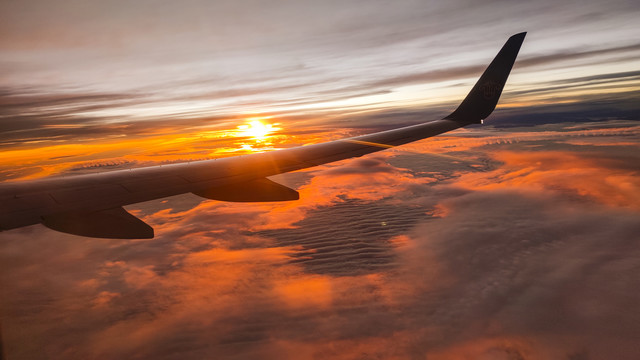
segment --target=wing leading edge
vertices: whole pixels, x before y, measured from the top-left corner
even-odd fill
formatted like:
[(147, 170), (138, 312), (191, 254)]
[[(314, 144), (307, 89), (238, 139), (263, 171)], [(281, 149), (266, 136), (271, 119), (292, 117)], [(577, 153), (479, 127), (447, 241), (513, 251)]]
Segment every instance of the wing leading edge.
[(269, 152), (227, 158), (66, 177), (0, 184), (0, 231), (41, 223), (54, 230), (84, 236), (107, 238), (152, 238), (154, 234), (152, 228), (123, 209), (125, 205), (191, 192), (210, 199), (226, 201), (281, 201), (298, 199), (298, 192), (268, 180), (268, 176), (289, 172), (371, 153), (437, 135), (474, 123), (479, 123), (494, 110), (526, 34), (523, 32), (510, 37), (469, 93), (456, 110), (443, 119), (386, 131), (323, 143)]

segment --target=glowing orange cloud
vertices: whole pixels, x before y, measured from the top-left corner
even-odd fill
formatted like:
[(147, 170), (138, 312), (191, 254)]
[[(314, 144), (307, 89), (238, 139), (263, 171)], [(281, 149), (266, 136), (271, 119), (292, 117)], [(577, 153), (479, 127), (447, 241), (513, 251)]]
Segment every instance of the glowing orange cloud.
[(584, 154), (555, 151), (521, 152), (499, 151), (492, 154), (497, 160), (506, 164), (499, 169), (486, 173), (466, 173), (461, 176), (455, 185), (477, 190), (488, 190), (506, 188), (520, 189), (536, 191), (560, 191), (574, 193), (582, 197), (586, 197), (608, 205), (640, 209), (640, 179), (636, 170), (617, 167), (611, 160), (594, 154), (588, 157)]
[(318, 276), (304, 276), (282, 281), (277, 285), (276, 290), (286, 305), (291, 308), (297, 309), (313, 307), (328, 307), (331, 303), (332, 298), (331, 287), (331, 283), (328, 277), (316, 275)]
[(265, 123), (265, 118), (250, 118), (247, 123), (233, 130), (226, 129), (190, 128), (178, 130), (174, 133), (135, 135), (124, 137), (111, 137), (82, 142), (56, 141), (45, 141), (41, 143), (16, 145), (4, 148), (0, 153), (0, 179), (23, 180), (50, 176), (70, 171), (75, 173), (105, 171), (117, 167), (136, 167), (175, 162), (225, 157), (263, 151), (304, 144), (325, 141), (327, 133), (311, 133), (307, 135), (290, 136), (285, 133), (281, 133), (282, 129), (277, 123), (269, 124)]

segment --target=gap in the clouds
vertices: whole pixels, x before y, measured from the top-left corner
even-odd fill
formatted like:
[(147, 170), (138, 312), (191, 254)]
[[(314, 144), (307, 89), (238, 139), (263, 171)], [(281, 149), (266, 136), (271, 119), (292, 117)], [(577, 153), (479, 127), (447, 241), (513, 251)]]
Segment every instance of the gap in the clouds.
[(337, 276), (349, 276), (380, 272), (395, 266), (396, 259), (394, 237), (405, 234), (417, 223), (433, 217), (427, 214), (430, 209), (414, 204), (405, 206), (389, 203), (385, 201), (369, 202), (353, 199), (345, 199), (344, 201), (331, 206), (319, 208), (310, 213), (293, 228), (247, 232), (248, 235), (257, 235), (273, 239), (276, 246), (299, 248), (291, 254), (291, 263), (301, 264), (307, 272)]
[(390, 165), (401, 168), (411, 169), (412, 174), (417, 177), (431, 177), (439, 181), (443, 181), (451, 179), (464, 172), (488, 171), (495, 169), (499, 164), (483, 153), (462, 150), (456, 151), (457, 149), (453, 147), (450, 152), (440, 154), (432, 153), (427, 153), (413, 154), (404, 152), (387, 160)]
[(304, 219), (294, 224), (294, 228), (271, 229), (244, 233), (251, 236), (259, 236), (274, 240), (274, 245), (296, 249), (291, 254), (291, 263), (300, 264), (308, 273), (336, 276), (350, 276), (377, 273), (394, 268), (397, 264), (397, 239), (409, 233), (416, 225), (439, 217), (433, 199), (440, 197), (439, 191), (433, 187), (455, 178), (461, 173), (490, 171), (497, 166), (490, 159), (463, 151), (456, 155), (401, 152), (386, 159), (387, 163), (396, 168), (408, 168), (414, 178), (432, 178), (438, 181), (410, 186), (393, 197), (374, 201), (350, 198), (344, 195), (339, 195), (336, 202), (329, 206), (323, 206), (308, 212)]

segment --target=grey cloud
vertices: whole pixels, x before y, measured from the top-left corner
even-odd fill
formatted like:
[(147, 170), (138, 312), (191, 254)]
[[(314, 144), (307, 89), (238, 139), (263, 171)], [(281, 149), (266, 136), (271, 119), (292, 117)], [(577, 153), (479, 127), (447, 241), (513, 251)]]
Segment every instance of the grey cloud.
[[(598, 94), (602, 96), (619, 89), (624, 90), (619, 94), (620, 100), (634, 91), (628, 91), (630, 87), (629, 81), (639, 82), (640, 78), (640, 72), (624, 72), (622, 73), (601, 74), (583, 77), (564, 79), (557, 80), (544, 85), (531, 88), (526, 90), (514, 91), (510, 91), (507, 96), (512, 97), (516, 97), (520, 95), (526, 96), (538, 93), (542, 94), (546, 93), (551, 94), (562, 94), (561, 90), (595, 89), (594, 85), (601, 85), (599, 88), (603, 94)], [(563, 97), (576, 97), (570, 94)]]
[[(487, 65), (472, 65), (413, 73), (390, 77), (362, 83), (339, 89), (333, 89), (318, 93), (323, 100), (330, 101), (344, 98), (379, 94), (390, 92), (393, 88), (410, 85), (447, 81), (476, 77), (478, 77)], [(532, 56), (519, 59), (516, 66), (521, 69), (546, 65), (553, 65), (560, 66), (565, 61), (581, 59), (589, 59), (593, 57), (602, 55), (623, 54), (629, 52), (636, 52), (640, 50), (640, 44), (621, 47), (583, 51), (579, 50)], [(614, 81), (620, 81), (637, 80), (638, 72), (626, 72), (594, 75), (585, 77), (558, 80), (550, 83), (560, 84), (552, 87), (533, 88), (520, 92), (510, 92), (511, 96), (529, 94), (535, 92), (563, 90), (581, 86), (586, 82), (592, 85), (596, 83), (602, 83), (610, 87), (614, 87)], [(313, 97), (309, 100), (283, 103), (293, 105), (317, 102), (318, 97)], [(337, 93), (341, 94), (333, 99), (329, 98), (325, 99), (326, 95), (331, 95)]]
[[(631, 359), (630, 345), (640, 334), (637, 320), (640, 315), (631, 305), (640, 299), (628, 292), (629, 286), (637, 286), (640, 279), (629, 270), (636, 266), (636, 234), (640, 229), (635, 213), (587, 206), (578, 211), (574, 204), (552, 197), (505, 191), (467, 194), (444, 202), (451, 212), (445, 218), (417, 227), (414, 233), (421, 249), (409, 254), (417, 272), (424, 265), (419, 257), (433, 253), (445, 266), (441, 274), (451, 278), (451, 285), (433, 294), (425, 292), (424, 296), (441, 299), (433, 306), (437, 310), (431, 320), (443, 323), (444, 338), (462, 339), (469, 337), (529, 336), (541, 332), (549, 339), (567, 333), (579, 338), (579, 343), (593, 353), (595, 358), (606, 358), (609, 344), (622, 340), (624, 346), (618, 350), (617, 357)], [(494, 320), (502, 324), (495, 330), (490, 329)], [(536, 345), (554, 347), (553, 342)], [(565, 349), (568, 353), (580, 349)], [(624, 280), (614, 282), (621, 275)]]
[[(474, 65), (472, 66), (467, 66), (443, 69), (404, 75), (375, 81), (362, 86), (367, 88), (374, 87), (389, 87), (409, 85), (413, 84), (446, 81), (479, 76), (487, 65)], [(626, 52), (635, 52), (640, 51), (640, 44), (612, 48), (583, 51), (579, 50), (549, 54), (542, 54), (518, 59), (516, 65), (519, 69), (544, 65), (558, 64), (566, 60), (587, 59), (598, 55), (619, 54)], [(565, 83), (569, 83), (599, 80), (606, 80), (617, 79), (623, 77), (636, 77), (639, 72), (625, 72), (621, 73), (605, 74), (593, 76), (559, 80), (559, 82)]]
[[(385, 87), (450, 78), (445, 71), (416, 69), (416, 64), (426, 63), (427, 69), (436, 64), (449, 63), (451, 52), (459, 49), (460, 44), (475, 44), (466, 48), (477, 51), (460, 54), (467, 58), (477, 58), (477, 53), (495, 39), (530, 26), (544, 37), (545, 49), (558, 49), (547, 44), (574, 41), (573, 37), (588, 20), (595, 32), (609, 29), (614, 14), (631, 16), (638, 10), (636, 5), (622, 1), (604, 4), (593, 1), (577, 6), (557, 4), (553, 2), (518, 3), (495, 1), (472, 5), (466, 1), (424, 4), (420, 1), (403, 1), (396, 3), (361, 1), (337, 2), (220, 1), (212, 3), (197, 0), (176, 4), (164, 1), (152, 1), (153, 5), (132, 5), (118, 1), (107, 4), (91, 0), (78, 7), (75, 1), (61, 1), (54, 9), (36, 1), (3, 3), (4, 25), (4, 46), (8, 51), (6, 63), (35, 63), (32, 69), (49, 69), (45, 77), (73, 74), (67, 81), (92, 87), (102, 83), (107, 88), (130, 88), (132, 78), (148, 89), (172, 81), (194, 82), (203, 78), (211, 79), (225, 89), (231, 84), (255, 83), (257, 78), (279, 78), (312, 74), (303, 83), (344, 79), (345, 69), (354, 78), (374, 78), (365, 90), (388, 91)], [(554, 61), (637, 50), (637, 45), (627, 45), (634, 38), (631, 32), (612, 41), (611, 49), (582, 51), (578, 49), (569, 53), (546, 54), (532, 59), (522, 59), (522, 65), (547, 64)], [(476, 66), (459, 68), (459, 76), (482, 71)], [(40, 78), (38, 71), (25, 72), (27, 80)], [(27, 56), (14, 54), (16, 47), (33, 55)], [(48, 48), (61, 48), (49, 57)], [(290, 88), (284, 85), (279, 91), (294, 90), (297, 84)], [(554, 33), (560, 26), (564, 29), (561, 35)]]
[(441, 81), (452, 80), (474, 76), (482, 73), (486, 66), (484, 65), (476, 65), (474, 66), (469, 66), (439, 70), (407, 75), (376, 81), (367, 85), (372, 86), (388, 86), (390, 87), (403, 85), (409, 85), (419, 83), (437, 82)]
[[(559, 80), (552, 82), (562, 84), (567, 83), (590, 82), (597, 82), (613, 80), (618, 80), (622, 81), (629, 80), (636, 80), (640, 75), (640, 71), (628, 71), (626, 72), (621, 72), (602, 74), (593, 75), (589, 76), (565, 79)], [(640, 46), (637, 47), (640, 49)]]
[[(11, 17), (7, 19), (8, 34), (19, 38), (34, 34), (15, 30), (41, 18), (57, 25), (67, 17), (74, 19), (90, 16), (93, 21), (77, 23), (77, 28), (96, 27), (105, 31), (86, 31), (82, 34), (107, 33), (120, 23), (126, 27), (140, 26), (136, 19), (146, 19), (152, 33), (138, 32), (120, 43), (118, 62), (96, 55), (70, 61), (73, 70), (57, 67), (49, 76), (72, 73), (76, 65), (84, 70), (80, 75), (93, 87), (98, 81), (93, 74), (110, 73), (112, 65), (124, 74), (127, 91), (44, 95), (30, 95), (30, 91), (45, 91), (33, 85), (4, 85), (1, 91), (4, 118), (0, 120), (0, 133), (5, 146), (54, 138), (59, 141), (116, 134), (134, 134), (136, 126), (123, 119), (83, 116), (83, 112), (110, 110), (126, 111), (127, 107), (209, 99), (232, 103), (209, 111), (166, 114), (165, 118), (199, 117), (207, 113), (222, 117), (221, 112), (256, 106), (273, 109), (389, 93), (394, 87), (475, 77), (482, 72), (484, 65), (446, 67), (432, 64), (445, 63), (447, 53), (463, 42), (476, 41), (475, 49), (484, 48), (501, 29), (483, 31), (451, 30), (449, 23), (445, 32), (435, 19), (464, 20), (469, 14), (458, 14), (460, 6), (468, 7), (467, 3), (425, 6), (420, 1), (407, 1), (404, 6), (355, 2), (336, 7), (337, 3), (279, 3), (269, 7), (263, 2), (205, 4), (197, 1), (179, 5), (158, 2), (150, 14), (145, 6), (128, 7), (125, 13), (117, 6), (92, 2), (78, 9), (73, 2), (62, 3), (49, 13), (46, 7), (26, 6), (22, 3), (3, 4), (7, 9), (6, 14), (28, 13), (34, 17)], [(516, 66), (520, 68), (557, 64), (571, 60), (586, 60), (600, 56), (633, 56), (640, 48), (638, 44), (629, 44), (630, 39), (619, 39), (607, 48), (573, 48), (559, 52), (541, 52), (529, 57), (523, 53)], [(242, 30), (237, 36), (250, 51), (230, 51), (221, 57), (224, 42), (204, 41), (202, 36), (184, 36), (192, 32), (218, 35), (217, 27), (237, 29), (238, 18), (255, 20), (246, 22), (247, 26), (269, 31)], [(479, 18), (503, 17), (502, 12), (519, 13), (523, 9), (548, 11), (545, 4), (515, 5), (497, 1), (478, 8)], [(578, 82), (633, 79), (633, 72), (561, 80), (557, 87), (542, 86), (528, 93), (568, 89)], [(579, 9), (559, 8), (553, 13), (558, 16), (583, 17), (590, 21), (604, 21), (602, 5), (590, 3)], [(147, 51), (149, 47), (158, 48), (156, 35), (174, 27), (177, 38), (163, 38), (161, 50)], [(210, 12), (222, 22), (193, 27), (184, 24), (200, 24), (201, 16)], [(136, 91), (130, 89), (137, 70), (149, 76)], [(621, 12), (636, 10), (633, 5), (618, 3), (607, 10)], [(106, 126), (107, 130), (98, 129), (104, 122), (125, 122), (123, 131)], [(62, 32), (73, 38), (80, 35), (65, 22)], [(96, 43), (118, 41), (117, 31), (104, 38), (96, 39)], [(75, 129), (50, 129), (43, 126), (52, 125), (78, 125)], [(157, 26), (163, 13), (176, 15), (166, 19), (166, 26)], [(345, 79), (345, 69), (349, 70), (350, 85), (336, 85)], [(168, 60), (174, 67), (161, 65), (173, 55), (188, 58)], [(173, 48), (174, 41), (185, 46), (184, 52)], [(401, 120), (402, 125), (423, 119), (416, 115), (415, 119)], [(229, 11), (239, 18), (224, 16), (220, 11)], [(96, 61), (96, 68), (83, 69), (85, 62), (88, 66)], [(214, 83), (209, 89), (199, 88), (204, 83)], [(187, 95), (173, 93), (168, 89), (185, 91)], [(184, 71), (196, 68), (202, 73), (197, 74)], [(356, 110), (345, 107), (341, 110), (348, 114)], [(109, 76), (99, 81), (111, 85)], [(210, 59), (211, 63), (199, 62), (193, 59)], [(49, 30), (32, 27), (35, 33)], [(166, 123), (149, 122), (162, 128)], [(140, 60), (148, 55), (153, 61)], [(51, 13), (62, 15), (50, 19)], [(310, 18), (299, 14), (317, 15)], [(331, 85), (317, 87), (318, 83)], [(525, 94), (512, 92), (512, 96)], [(272, 36), (287, 33), (284, 37)], [(268, 14), (274, 18), (263, 19)]]
[(30, 95), (24, 94), (15, 96), (11, 90), (7, 90), (4, 94), (0, 94), (0, 101), (3, 111), (44, 108), (51, 107), (57, 108), (72, 105), (88, 103), (107, 103), (112, 106), (119, 103), (115, 101), (129, 100), (140, 95), (126, 94), (65, 94), (43, 95)]
[(531, 57), (525, 57), (521, 59), (518, 59), (517, 66), (520, 67), (529, 67), (561, 62), (563, 61), (587, 58), (602, 55), (607, 55), (618, 54), (619, 56), (627, 52), (635, 52), (640, 51), (640, 44), (634, 44), (632, 45), (628, 45), (617, 47), (598, 49), (594, 49), (583, 51), (578, 50), (561, 52), (549, 54), (543, 54)]
[(565, 103), (540, 105), (523, 108), (508, 108), (498, 109), (488, 118), (487, 123), (496, 127), (532, 126), (546, 124), (569, 122), (598, 122), (615, 119), (630, 120), (640, 120), (640, 108), (636, 100), (639, 93), (635, 91), (610, 94), (599, 94), (577, 98), (573, 97), (568, 98), (571, 102)]

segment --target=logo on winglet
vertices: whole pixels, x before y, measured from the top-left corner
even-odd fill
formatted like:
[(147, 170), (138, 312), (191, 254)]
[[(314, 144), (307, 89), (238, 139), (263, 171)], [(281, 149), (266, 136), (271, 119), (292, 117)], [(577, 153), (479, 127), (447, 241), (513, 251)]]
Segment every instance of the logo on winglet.
[(497, 82), (493, 81), (490, 81), (484, 84), (481, 87), (483, 95), (486, 100), (490, 100), (495, 98), (495, 97), (499, 95), (499, 94), (502, 89), (503, 85)]

